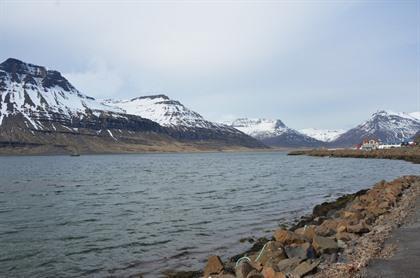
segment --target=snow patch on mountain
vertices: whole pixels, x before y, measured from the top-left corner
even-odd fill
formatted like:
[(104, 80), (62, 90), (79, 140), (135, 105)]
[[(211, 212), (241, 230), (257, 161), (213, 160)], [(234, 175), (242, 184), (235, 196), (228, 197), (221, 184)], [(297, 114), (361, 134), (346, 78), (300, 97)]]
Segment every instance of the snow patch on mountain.
[(15, 59), (8, 59), (0, 65), (0, 126), (5, 118), (11, 115), (22, 114), (31, 125), (36, 129), (43, 128), (37, 120), (40, 117), (49, 119), (55, 114), (60, 114), (63, 118), (82, 117), (94, 112), (103, 111), (118, 113), (122, 113), (121, 109), (102, 104), (91, 97), (84, 95), (75, 88), (57, 71), (48, 70), (44, 67), (28, 64)]
[(412, 112), (407, 114), (409, 114), (409, 117), (410, 115), (413, 119), (414, 118), (420, 121), (420, 112)]
[(211, 122), (205, 119), (199, 114), (186, 107), (178, 101), (170, 99), (167, 95), (159, 94), (157, 95), (143, 96), (134, 98), (129, 100), (115, 100), (109, 99), (103, 101), (103, 104), (120, 108), (128, 114), (137, 115), (143, 118), (149, 119), (158, 123), (163, 126), (180, 128), (184, 127), (191, 128), (203, 128), (208, 129), (221, 128), (225, 128), (224, 125)]
[(339, 136), (345, 132), (345, 130), (341, 129), (331, 130), (327, 129), (307, 128), (305, 129), (300, 129), (299, 132), (323, 142), (330, 142), (334, 140), (339, 137)]
[(260, 139), (277, 136), (289, 131), (289, 129), (283, 122), (279, 120), (269, 119), (258, 119), (240, 118), (228, 123), (225, 123), (255, 138)]
[(373, 138), (376, 139), (380, 139), (383, 143), (394, 144), (400, 143), (402, 141), (411, 139), (414, 135), (420, 131), (420, 120), (418, 116), (420, 113), (418, 112), (407, 113), (403, 112), (397, 112), (386, 110), (381, 110), (372, 114), (372, 116), (366, 121), (354, 128), (342, 134), (335, 140), (332, 143), (338, 146), (349, 146), (361, 143), (365, 139)]

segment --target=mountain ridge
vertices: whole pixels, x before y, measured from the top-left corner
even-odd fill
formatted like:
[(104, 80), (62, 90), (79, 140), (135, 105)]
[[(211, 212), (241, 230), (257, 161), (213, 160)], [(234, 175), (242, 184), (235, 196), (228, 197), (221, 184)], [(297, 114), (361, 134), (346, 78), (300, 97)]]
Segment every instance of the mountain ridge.
[(411, 140), (420, 130), (420, 120), (417, 116), (420, 112), (413, 112), (409, 113), (401, 112), (395, 112), (387, 110), (378, 110), (377, 112), (373, 113), (369, 119), (342, 134), (330, 143), (334, 146), (352, 146), (360, 143), (365, 139), (380, 139), (383, 143), (392, 144), (400, 143), (405, 140)]
[(261, 141), (265, 144), (274, 147), (317, 147), (322, 146), (322, 142), (316, 139), (303, 134), (296, 130), (288, 127), (280, 119), (272, 119), (260, 118), (254, 119), (244, 118), (240, 118), (229, 122), (231, 126)]
[[(4, 146), (12, 142), (16, 145), (27, 144), (39, 144), (45, 146), (57, 145), (75, 148), (79, 145), (86, 149), (95, 145), (102, 150), (120, 149), (122, 145), (141, 150), (150, 149), (152, 145), (156, 150), (171, 149), (170, 144), (178, 146), (183, 149), (215, 149), (236, 147), (253, 148), (265, 148), (263, 144), (252, 138), (236, 130), (216, 130), (206, 127), (193, 130), (174, 129), (160, 124), (152, 120), (136, 115), (126, 113), (123, 109), (105, 104), (78, 91), (60, 72), (53, 70), (48, 70), (44, 67), (26, 63), (16, 59), (8, 59), (0, 64), (0, 141)], [(183, 104), (170, 102), (179, 105)], [(82, 144), (91, 144), (87, 146)]]

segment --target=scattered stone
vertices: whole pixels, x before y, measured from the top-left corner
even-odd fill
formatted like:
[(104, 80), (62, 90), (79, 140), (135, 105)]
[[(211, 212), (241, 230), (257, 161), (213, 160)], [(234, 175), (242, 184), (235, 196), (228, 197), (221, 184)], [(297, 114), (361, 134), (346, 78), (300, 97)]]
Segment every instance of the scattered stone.
[[(392, 227), (397, 227), (406, 214), (401, 208), (405, 198), (410, 195), (402, 191), (420, 192), (420, 177), (404, 177), (388, 183), (382, 182), (377, 184), (370, 190), (350, 195), (331, 203), (325, 203), (317, 207), (317, 214), (305, 217), (290, 230), (284, 229), (276, 230), (274, 236), (275, 241), (258, 240), (252, 249), (243, 254), (249, 257), (253, 261), (243, 262), (235, 269), (235, 275), (233, 275), (233, 265), (239, 257), (224, 266), (217, 256), (210, 257), (203, 277), (226, 278), (286, 278), (301, 277), (316, 272), (313, 277), (358, 277), (360, 269), (367, 265), (370, 258), (375, 254), (382, 253), (383, 243), (386, 237), (392, 231)], [(198, 276), (185, 276), (185, 278), (194, 278)], [(267, 242), (264, 249), (261, 248)], [(412, 184), (416, 184), (413, 189)]]
[(243, 261), (235, 268), (235, 274), (237, 278), (246, 278), (249, 273), (253, 270), (255, 269), (249, 262)]
[(254, 268), (259, 272), (261, 272), (263, 268), (263, 265), (259, 262), (252, 261), (251, 263), (250, 261), (250, 265)]
[(342, 232), (346, 232), (348, 224), (346, 222), (342, 221), (338, 223), (336, 228), (336, 232), (338, 233)]
[(315, 251), (311, 244), (307, 242), (306, 243), (300, 244), (294, 244), (285, 247), (285, 251), (288, 258), (292, 258), (296, 257), (301, 259), (314, 258), (315, 258)]
[(327, 219), (319, 226), (315, 228), (316, 234), (322, 236), (330, 236), (336, 233), (336, 231), (338, 223), (336, 220), (328, 219)]
[(363, 222), (365, 221), (362, 221), (358, 223), (359, 224), (348, 226), (347, 228), (347, 232), (357, 234), (361, 234), (366, 233), (370, 231), (369, 227)]
[(337, 253), (333, 253), (331, 254), (324, 254), (320, 257), (324, 259), (324, 261), (325, 261), (329, 263), (336, 263), (338, 258)]
[(358, 236), (352, 233), (344, 232), (340, 232), (336, 234), (336, 238), (337, 240), (341, 240), (346, 242), (348, 241), (355, 240), (359, 237)]
[(264, 276), (262, 274), (255, 270), (252, 270), (247, 276), (246, 278), (264, 278)]
[(264, 237), (260, 237), (262, 238), (258, 238), (251, 248), (245, 252), (243, 253), (238, 254), (230, 258), (231, 263), (232, 262), (235, 262), (239, 260), (240, 258), (248, 255), (249, 254), (254, 253), (260, 251), (263, 247), (263, 246), (270, 240)]
[(301, 263), (292, 271), (292, 275), (296, 276), (297, 277), (302, 277), (305, 275), (310, 273), (315, 270), (318, 265), (320, 264), (320, 260), (316, 260), (312, 262), (309, 261), (305, 261)]
[(304, 227), (296, 229), (295, 232), (296, 233), (305, 237), (312, 241), (313, 238), (316, 234), (315, 230), (316, 226), (314, 225), (309, 225)]
[(284, 245), (288, 245), (294, 243), (304, 243), (306, 240), (304, 236), (297, 234), (291, 231), (282, 229), (279, 229), (275, 231), (274, 237), (276, 241), (280, 242)]
[(344, 241), (339, 239), (338, 241), (337, 239), (337, 244), (338, 248), (343, 249), (344, 249), (348, 246), (347, 245)]
[(284, 273), (275, 271), (272, 267), (264, 267), (262, 274), (264, 278), (286, 278), (286, 275)]
[(338, 246), (336, 242), (332, 239), (325, 237), (319, 236), (315, 236), (313, 240), (313, 246), (318, 253), (332, 253), (337, 251), (338, 250)]
[(345, 210), (340, 213), (341, 217), (345, 219), (355, 220), (358, 221), (363, 218), (363, 215), (358, 211), (349, 211)]
[(281, 242), (277, 241), (269, 241), (265, 246), (260, 252), (259, 256), (255, 259), (255, 261), (260, 263), (265, 266), (273, 266), (277, 264), (280, 260), (287, 258), (285, 251)]
[(224, 268), (224, 266), (219, 256), (210, 256), (208, 260), (207, 264), (204, 270), (204, 277), (207, 278), (211, 275), (214, 274), (218, 274), (222, 272)]
[(277, 270), (283, 272), (287, 273), (291, 271), (299, 265), (303, 260), (297, 257), (293, 257), (295, 258), (290, 258), (282, 260), (277, 264)]

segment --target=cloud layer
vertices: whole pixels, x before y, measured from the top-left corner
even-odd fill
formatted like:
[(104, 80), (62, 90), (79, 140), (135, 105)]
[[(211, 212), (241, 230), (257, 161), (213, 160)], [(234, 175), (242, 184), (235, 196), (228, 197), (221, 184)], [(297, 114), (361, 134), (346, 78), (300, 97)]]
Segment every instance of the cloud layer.
[(297, 127), (350, 127), (378, 109), (385, 108), (402, 111), (420, 110), (420, 93), (418, 77), (419, 19), (416, 13), (419, 8), (415, 1), (376, 2), (348, 1), (268, 1), (262, 2), (240, 1), (141, 1), (105, 1), (101, 4), (95, 1), (46, 1), (20, 2), (2, 0), (0, 4), (0, 58), (14, 57), (60, 70), (84, 93), (101, 98), (127, 98), (154, 92), (166, 93), (215, 121), (238, 116), (282, 118), (289, 125)]

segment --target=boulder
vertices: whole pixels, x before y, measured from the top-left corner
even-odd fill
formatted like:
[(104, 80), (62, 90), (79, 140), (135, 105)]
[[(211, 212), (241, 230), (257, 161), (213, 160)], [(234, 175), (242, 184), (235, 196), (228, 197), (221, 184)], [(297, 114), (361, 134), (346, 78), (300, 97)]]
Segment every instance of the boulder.
[(336, 233), (336, 229), (338, 224), (337, 220), (327, 219), (319, 226), (315, 228), (316, 234), (322, 236), (330, 236)]
[(386, 208), (380, 208), (377, 203), (373, 203), (366, 207), (366, 211), (371, 214), (375, 217), (379, 217), (378, 216), (383, 214), (387, 212), (389, 210)]
[(346, 222), (342, 221), (343, 222), (339, 222), (337, 226), (336, 231), (338, 233), (342, 232), (346, 232), (348, 224)]
[(338, 248), (338, 246), (336, 242), (332, 239), (325, 237), (319, 236), (315, 236), (312, 244), (317, 253), (332, 253), (337, 252)]
[(262, 276), (263, 274), (264, 278), (286, 278), (286, 276), (283, 272), (279, 272), (275, 271), (272, 267), (264, 267), (263, 271), (262, 272)]
[(264, 276), (262, 274), (255, 270), (252, 270), (247, 276), (246, 278), (264, 278)]
[(273, 266), (277, 264), (280, 260), (287, 258), (285, 251), (281, 242), (277, 241), (269, 241), (265, 246), (260, 252), (258, 256), (256, 257), (255, 262), (260, 263), (265, 266)]
[(290, 258), (282, 260), (277, 264), (277, 270), (281, 272), (287, 273), (291, 271), (299, 265), (303, 260), (297, 257), (293, 257), (295, 258)]
[(204, 268), (204, 272), (203, 276), (206, 278), (213, 274), (218, 274), (222, 272), (224, 268), (224, 266), (219, 256), (210, 256), (207, 263), (206, 267)]
[(337, 233), (335, 237), (336, 237), (337, 240), (341, 240), (345, 242), (353, 240), (355, 240), (359, 237), (356, 235), (351, 233), (345, 232), (340, 232), (338, 233)]
[(300, 244), (293, 244), (285, 247), (285, 251), (288, 258), (292, 258), (296, 257), (301, 259), (314, 258), (315, 258), (315, 251), (311, 244), (307, 242), (306, 243)]
[(348, 226), (347, 228), (347, 232), (357, 234), (361, 234), (366, 233), (370, 231), (370, 228), (366, 225), (364, 221), (361, 221), (357, 224)]
[(259, 262), (252, 261), (251, 263), (250, 261), (250, 265), (259, 272), (261, 272), (263, 268), (263, 265)]
[(237, 266), (236, 266), (235, 270), (235, 274), (237, 278), (246, 278), (249, 273), (253, 270), (255, 270), (255, 269), (249, 262), (243, 261)]
[(302, 243), (306, 242), (306, 238), (303, 236), (288, 230), (282, 229), (278, 229), (277, 231), (276, 229), (274, 236), (275, 240), (283, 244), (284, 245), (288, 245), (294, 243)]
[(346, 219), (358, 221), (364, 217), (360, 211), (349, 211), (345, 210), (340, 213), (340, 216), (344, 219)]
[(309, 225), (295, 230), (295, 233), (303, 236), (307, 238), (312, 241), (313, 238), (316, 234), (316, 229), (315, 231), (316, 226), (314, 225)]
[(305, 275), (310, 273), (316, 269), (320, 262), (320, 260), (316, 260), (314, 261), (305, 261), (299, 264), (292, 272), (293, 277), (302, 277)]

